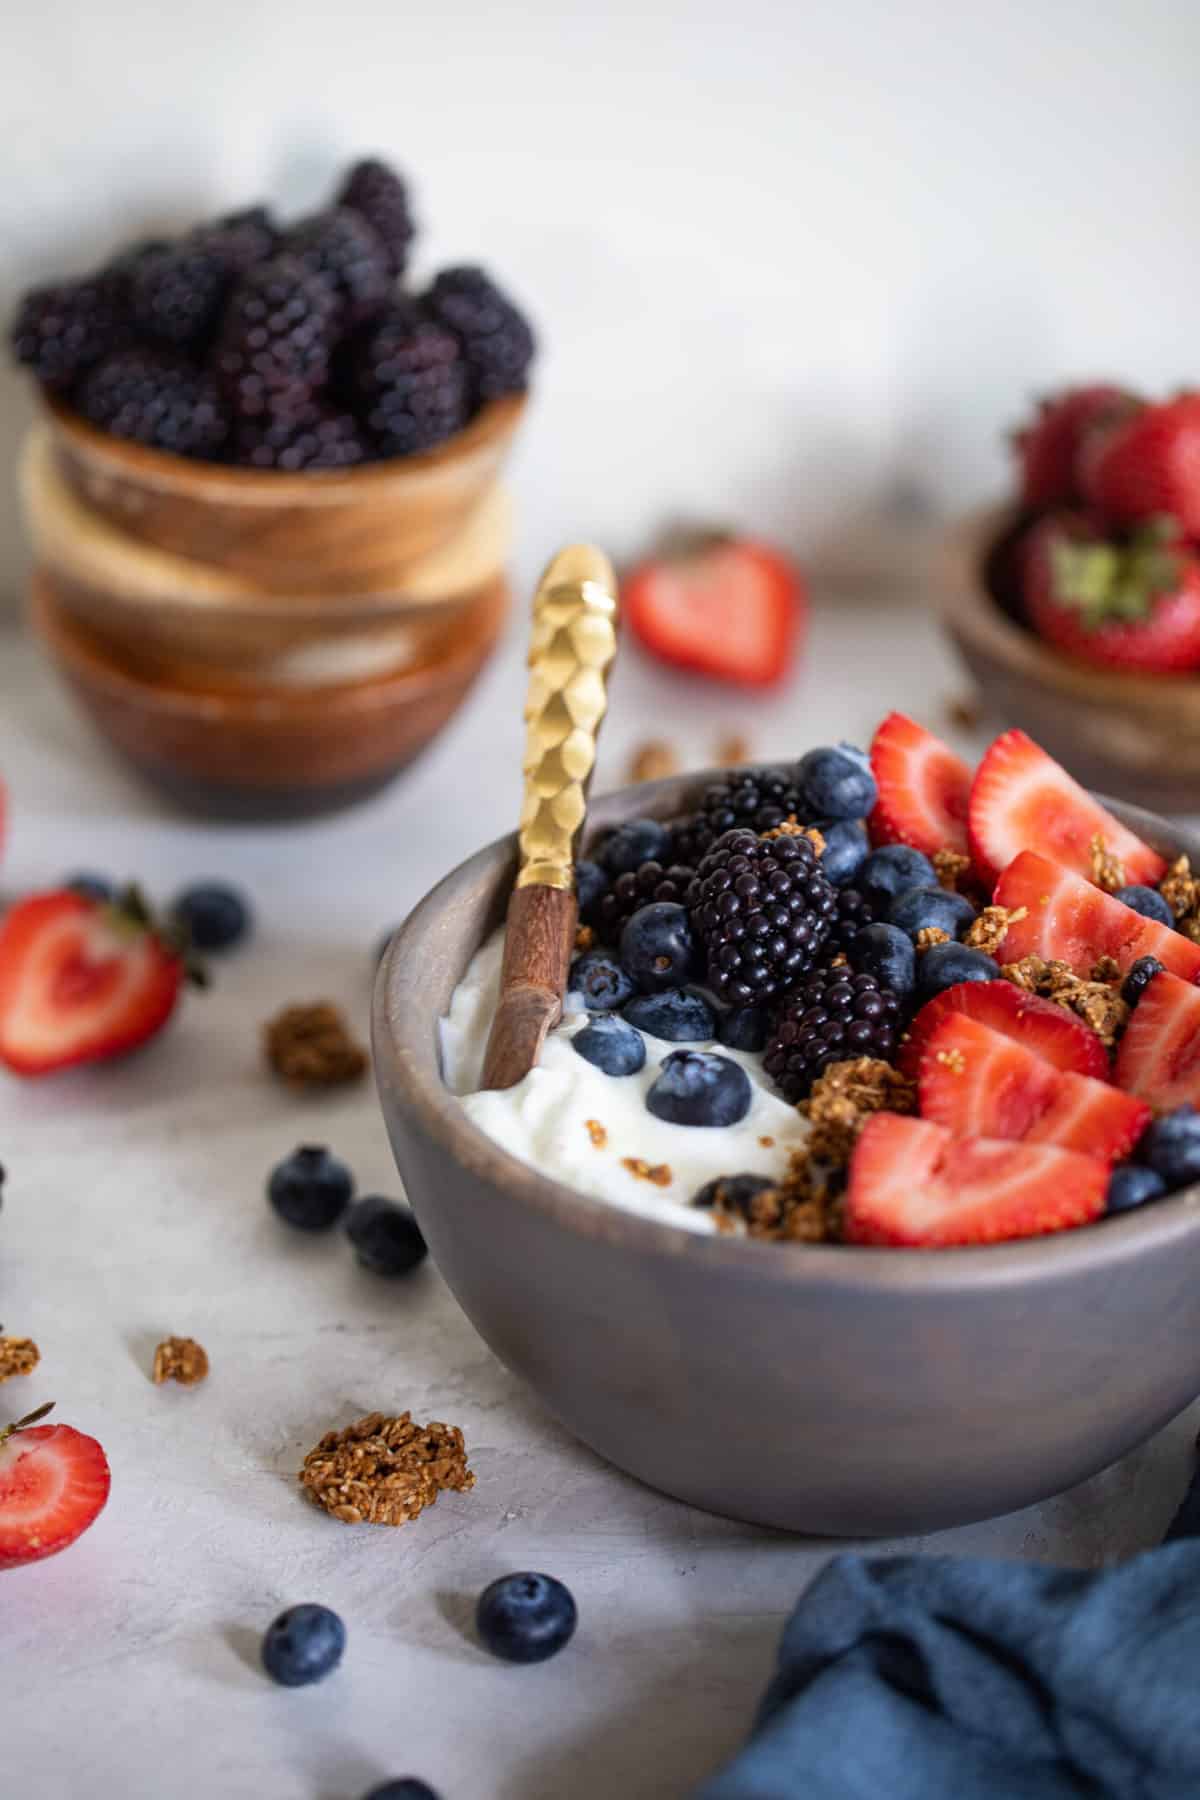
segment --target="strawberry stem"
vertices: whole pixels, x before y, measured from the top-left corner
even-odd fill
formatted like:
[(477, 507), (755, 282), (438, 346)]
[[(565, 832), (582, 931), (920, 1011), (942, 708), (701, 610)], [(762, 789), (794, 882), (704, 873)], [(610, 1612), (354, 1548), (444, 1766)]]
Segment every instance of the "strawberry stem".
[(1148, 618), (1158, 597), (1177, 588), (1181, 572), (1174, 546), (1179, 536), (1175, 520), (1165, 516), (1146, 521), (1124, 545), (1101, 541), (1082, 541), (1056, 537), (1050, 548), (1052, 589), (1055, 600), (1078, 611), (1084, 626), (1091, 630), (1113, 621), (1138, 622)]
[(50, 1400), (15, 1422), (0, 1430), (0, 1446), (4, 1445), (13, 1434), (30, 1427), (44, 1419), (53, 1409), (56, 1403)]

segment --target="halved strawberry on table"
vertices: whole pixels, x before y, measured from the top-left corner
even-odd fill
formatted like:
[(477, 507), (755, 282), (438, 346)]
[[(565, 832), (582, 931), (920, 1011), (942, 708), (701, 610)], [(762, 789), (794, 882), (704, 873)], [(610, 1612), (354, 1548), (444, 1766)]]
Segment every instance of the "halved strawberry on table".
[(942, 848), (967, 852), (967, 804), (972, 784), (969, 765), (932, 732), (896, 710), (881, 722), (870, 745), (870, 760), (879, 795), (868, 824), (874, 844), (903, 843), (930, 856)]
[(1109, 1165), (1099, 1158), (1053, 1145), (978, 1138), (957, 1138), (933, 1121), (880, 1112), (872, 1117), (861, 1132), (851, 1161), (845, 1201), (846, 1240), (859, 1245), (934, 1248), (986, 1244), (1056, 1232), (1089, 1223), (1104, 1211)]
[(1056, 1068), (1015, 1038), (961, 1013), (947, 1013), (928, 1039), (921, 1059), (918, 1086), (920, 1114), (962, 1137), (1017, 1139), (1029, 1143), (1049, 1143), (1114, 1162), (1130, 1154), (1151, 1119), (1150, 1106), (1102, 1079)]
[(1114, 523), (1133, 525), (1161, 514), (1173, 516), (1185, 537), (1200, 538), (1200, 394), (1185, 393), (1171, 400), (1116, 412), (1110, 421), (1096, 420), (1081, 445), (1078, 458), (1079, 484), (1084, 499)]
[(651, 653), (673, 666), (742, 685), (769, 686), (783, 677), (798, 650), (807, 617), (807, 590), (798, 568), (778, 550), (761, 542), (715, 534), (690, 539), (642, 562), (622, 580), (622, 607), (627, 625)]
[(948, 1015), (965, 1015), (1024, 1045), (1053, 1068), (1105, 1080), (1109, 1074), (1108, 1056), (1100, 1037), (1079, 1018), (1050, 1001), (1004, 980), (958, 982), (927, 1002), (916, 1014), (898, 1053), (897, 1064), (902, 1073), (914, 1080), (919, 1076), (922, 1057), (931, 1037)]
[(1123, 975), (1140, 956), (1156, 956), (1165, 968), (1189, 983), (1200, 979), (1200, 947), (1179, 932), (1139, 914), (1076, 873), (1029, 849), (1018, 854), (1001, 875), (995, 890), (995, 902), (1013, 912), (1024, 908), (1025, 916), (1010, 923), (996, 956), (1004, 964), (1031, 956), (1066, 963), (1073, 973), (1087, 980), (1101, 958), (1112, 958)]
[(1155, 885), (1167, 871), (1167, 861), (1122, 824), (1022, 730), (1004, 732), (987, 750), (976, 771), (969, 798), (968, 827), (971, 853), (979, 871), (992, 881), (1022, 852), (1033, 851), (1088, 878), (1092, 870), (1092, 845), (1099, 838), (1106, 853), (1122, 863), (1125, 883)]
[(0, 1061), (18, 1075), (38, 1076), (75, 1064), (111, 1058), (131, 1051), (156, 1034), (172, 1015), (189, 968), (181, 946), (155, 925), (134, 889), (113, 905), (72, 890), (56, 890), (27, 898), (10, 909), (0, 925)]
[(1114, 1078), (1122, 1088), (1146, 1101), (1158, 1113), (1169, 1112), (1185, 1104), (1200, 1105), (1200, 988), (1167, 971), (1154, 976), (1144, 990), (1133, 1011), (1119, 1045), (1114, 1068)]
[(52, 1556), (72, 1544), (94, 1521), (106, 1503), (110, 1488), (110, 1469), (104, 1452), (97, 1440), (67, 1425), (37, 1423), (52, 1409), (47, 1406), (0, 1432), (0, 1571)]
[(1024, 506), (1039, 510), (1071, 502), (1079, 497), (1079, 455), (1089, 432), (1102, 423), (1135, 411), (1142, 403), (1112, 383), (1093, 383), (1064, 390), (1041, 401), (1033, 419), (1013, 434)]
[(1019, 555), (1021, 592), (1028, 623), (1043, 640), (1069, 655), (1094, 665), (1128, 672), (1181, 673), (1200, 667), (1200, 559), (1180, 541), (1179, 526), (1169, 516), (1147, 521), (1122, 542), (1111, 539), (1096, 520), (1077, 514), (1053, 515), (1034, 526), (1022, 542)]

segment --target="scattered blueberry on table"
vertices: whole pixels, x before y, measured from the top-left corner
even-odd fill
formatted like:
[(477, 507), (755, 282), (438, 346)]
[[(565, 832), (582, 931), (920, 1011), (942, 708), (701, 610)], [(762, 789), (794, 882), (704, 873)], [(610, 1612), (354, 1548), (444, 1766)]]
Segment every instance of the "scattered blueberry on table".
[(645, 1106), (652, 1115), (670, 1123), (702, 1127), (724, 1127), (734, 1125), (746, 1116), (752, 1102), (752, 1087), (745, 1070), (731, 1059), (712, 1052), (683, 1050), (670, 1053), (662, 1062), (658, 1076), (646, 1095)]
[(192, 885), (177, 895), (170, 909), (172, 917), (188, 930), (190, 945), (201, 951), (218, 951), (231, 947), (247, 934), (251, 920), (249, 904), (239, 892), (226, 884), (207, 882)]
[(268, 1199), (278, 1216), (293, 1227), (308, 1231), (329, 1230), (343, 1214), (354, 1192), (354, 1179), (348, 1167), (323, 1146), (302, 1145), (273, 1169), (268, 1182)]
[(623, 1008), (623, 1019), (640, 1031), (669, 1042), (692, 1043), (712, 1041), (716, 1034), (716, 1018), (713, 1009), (701, 993), (688, 990), (673, 989), (657, 994), (639, 994)]
[(570, 1038), (573, 1050), (608, 1076), (623, 1077), (638, 1073), (645, 1066), (646, 1048), (639, 1031), (623, 1019), (611, 1014), (599, 1014)]
[(328, 1676), (341, 1661), (346, 1642), (345, 1627), (336, 1613), (321, 1604), (303, 1603), (287, 1609), (272, 1622), (263, 1637), (261, 1651), (263, 1666), (274, 1681), (283, 1686), (297, 1687), (311, 1684)]
[(110, 879), (90, 871), (81, 871), (70, 876), (64, 884), (68, 889), (86, 898), (104, 903), (112, 900), (115, 892), (114, 885)]
[(369, 1195), (355, 1202), (346, 1217), (345, 1230), (361, 1266), (376, 1274), (390, 1277), (409, 1273), (427, 1256), (427, 1245), (414, 1215), (409, 1207), (381, 1196)]
[(406, 1777), (387, 1781), (371, 1790), (362, 1800), (441, 1800), (436, 1791), (423, 1781), (414, 1777)]
[(519, 1572), (496, 1579), (481, 1593), (476, 1610), (476, 1625), (482, 1643), (495, 1656), (511, 1663), (530, 1664), (544, 1661), (564, 1648), (575, 1632), (578, 1617), (575, 1601), (566, 1586), (555, 1578), (538, 1572)]

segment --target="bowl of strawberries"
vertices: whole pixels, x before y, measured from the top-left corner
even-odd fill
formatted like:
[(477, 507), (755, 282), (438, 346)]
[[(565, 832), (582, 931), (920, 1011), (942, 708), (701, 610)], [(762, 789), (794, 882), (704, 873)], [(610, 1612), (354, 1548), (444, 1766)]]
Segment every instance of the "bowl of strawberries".
[(1033, 734), (1089, 784), (1134, 802), (1170, 811), (1194, 810), (1200, 793), (1200, 393), (1151, 402), (1111, 383), (1073, 387), (1047, 399), (1014, 438), (1018, 493), (1012, 501), (971, 516), (952, 536), (941, 589), (943, 620), (994, 715)]

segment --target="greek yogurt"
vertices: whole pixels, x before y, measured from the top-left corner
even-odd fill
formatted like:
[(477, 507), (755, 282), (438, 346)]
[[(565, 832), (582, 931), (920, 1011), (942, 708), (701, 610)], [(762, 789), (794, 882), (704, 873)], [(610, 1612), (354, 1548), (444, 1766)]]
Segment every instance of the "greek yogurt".
[(689, 1205), (698, 1188), (718, 1176), (746, 1172), (778, 1177), (785, 1173), (791, 1152), (803, 1146), (808, 1128), (795, 1109), (769, 1088), (759, 1054), (731, 1049), (714, 1041), (685, 1046), (689, 1049), (712, 1050), (742, 1066), (753, 1090), (748, 1114), (736, 1125), (722, 1128), (677, 1125), (655, 1118), (644, 1101), (664, 1059), (682, 1046), (645, 1034), (646, 1064), (637, 1075), (609, 1077), (572, 1048), (571, 1039), (594, 1015), (570, 1010), (547, 1039), (538, 1065), (515, 1087), (501, 1091), (479, 1091), (485, 1048), (498, 1002), (504, 935), (501, 929), (478, 951), (454, 994), (441, 1028), (444, 1078), (476, 1125), (501, 1147), (547, 1175), (615, 1205), (702, 1231), (714, 1229), (708, 1212)]

